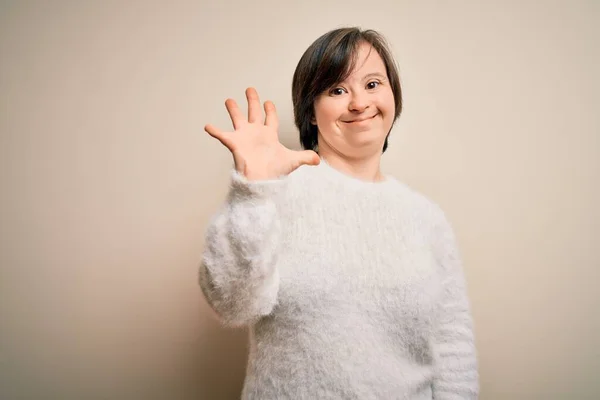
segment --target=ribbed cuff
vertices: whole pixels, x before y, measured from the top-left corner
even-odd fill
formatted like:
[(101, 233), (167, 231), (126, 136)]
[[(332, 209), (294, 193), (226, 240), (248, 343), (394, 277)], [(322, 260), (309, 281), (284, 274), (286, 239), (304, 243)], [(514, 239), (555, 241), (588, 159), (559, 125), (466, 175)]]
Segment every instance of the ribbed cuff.
[(241, 173), (234, 169), (231, 174), (231, 196), (232, 196), (239, 200), (246, 199), (255, 200), (253, 199), (271, 198), (275, 197), (283, 191), (287, 185), (287, 180), (285, 176), (275, 179), (250, 181)]

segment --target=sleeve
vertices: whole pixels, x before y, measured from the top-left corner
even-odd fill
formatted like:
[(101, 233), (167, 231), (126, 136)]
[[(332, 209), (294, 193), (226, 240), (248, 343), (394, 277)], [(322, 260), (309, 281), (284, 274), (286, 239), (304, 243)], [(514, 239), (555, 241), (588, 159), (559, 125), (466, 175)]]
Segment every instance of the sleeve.
[(433, 384), (433, 400), (454, 400), (477, 399), (479, 395), (479, 377), (472, 318), (468, 296), (466, 282), (454, 232), (450, 224), (442, 212), (441, 218), (437, 218), (438, 222), (434, 233), (437, 258), (442, 271), (442, 290), (436, 334), (434, 340), (434, 356), (436, 373)]
[(236, 327), (249, 325), (271, 312), (276, 303), (279, 284), (277, 261), (280, 225), (276, 204), (276, 197), (283, 191), (286, 184), (285, 178), (265, 181), (249, 181), (236, 171), (232, 171), (231, 185), (226, 202), (220, 211), (213, 216), (207, 228), (199, 273), (199, 284), (208, 303), (224, 325)]

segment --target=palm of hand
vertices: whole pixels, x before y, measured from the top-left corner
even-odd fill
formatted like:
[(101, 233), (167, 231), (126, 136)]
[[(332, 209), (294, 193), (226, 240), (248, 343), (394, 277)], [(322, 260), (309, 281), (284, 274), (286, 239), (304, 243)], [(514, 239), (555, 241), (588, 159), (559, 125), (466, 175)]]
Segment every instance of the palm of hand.
[(229, 149), (233, 156), (236, 170), (251, 180), (257, 180), (272, 179), (287, 175), (302, 165), (317, 165), (320, 160), (318, 155), (312, 150), (299, 151), (291, 150), (282, 145), (278, 138), (278, 120), (275, 105), (271, 101), (264, 102), (265, 118), (263, 123), (261, 106), (256, 89), (250, 88), (245, 91), (248, 102), (248, 118), (245, 119), (234, 99), (228, 99), (225, 104), (234, 126), (234, 132), (224, 132), (209, 124), (205, 128), (206, 132), (220, 141), (223, 145)]

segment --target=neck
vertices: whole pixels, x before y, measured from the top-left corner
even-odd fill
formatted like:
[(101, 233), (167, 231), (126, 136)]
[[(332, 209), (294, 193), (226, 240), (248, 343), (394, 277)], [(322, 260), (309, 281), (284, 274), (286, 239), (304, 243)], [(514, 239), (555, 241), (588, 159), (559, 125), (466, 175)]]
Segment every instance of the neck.
[(319, 151), (320, 157), (328, 164), (332, 167), (341, 172), (361, 180), (375, 182), (382, 181), (385, 179), (382, 173), (381, 174), (380, 163), (381, 155), (375, 155), (370, 157), (358, 158), (349, 158), (332, 152), (324, 151), (325, 152)]

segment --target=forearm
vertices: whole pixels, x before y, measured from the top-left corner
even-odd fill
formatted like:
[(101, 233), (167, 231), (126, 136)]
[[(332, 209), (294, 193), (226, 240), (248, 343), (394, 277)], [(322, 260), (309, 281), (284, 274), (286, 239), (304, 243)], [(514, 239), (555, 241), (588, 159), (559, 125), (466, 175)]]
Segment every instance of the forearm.
[(435, 232), (437, 257), (440, 267), (442, 280), (435, 346), (436, 377), (433, 386), (434, 400), (454, 400), (477, 399), (479, 395), (479, 380), (473, 321), (467, 291), (467, 286), (462, 264), (453, 230), (447, 220), (442, 216)]
[(270, 313), (276, 302), (279, 284), (277, 265), (280, 225), (275, 199), (286, 184), (281, 180), (250, 182), (237, 173), (233, 173), (231, 189), (225, 206), (212, 220), (207, 231), (205, 247), (200, 268), (200, 285), (209, 304), (225, 324), (235, 326), (247, 325)]
[(434, 382), (434, 400), (454, 400), (477, 399), (479, 392), (479, 384), (478, 367), (472, 321), (468, 304), (464, 298), (445, 299), (443, 314), (438, 331), (435, 346), (436, 378)]

